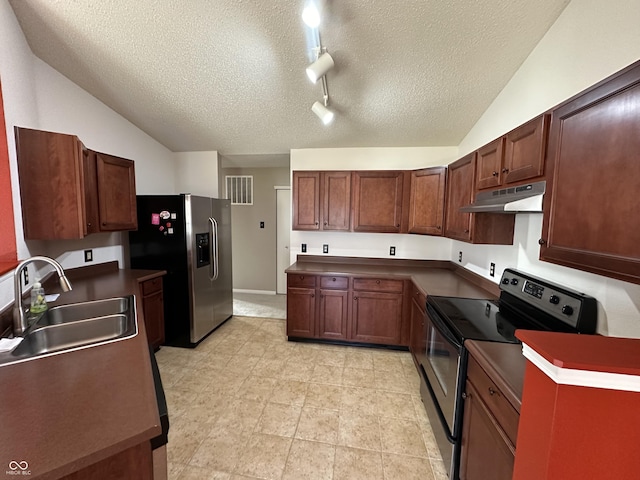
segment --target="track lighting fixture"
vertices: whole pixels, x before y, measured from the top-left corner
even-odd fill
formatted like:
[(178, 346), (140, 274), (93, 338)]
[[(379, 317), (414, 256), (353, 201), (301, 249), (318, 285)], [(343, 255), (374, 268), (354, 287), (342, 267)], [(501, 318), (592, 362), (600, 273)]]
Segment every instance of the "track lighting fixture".
[(305, 24), (311, 28), (316, 28), (319, 26), (321, 19), (320, 13), (316, 4), (311, 0), (305, 7), (302, 14), (302, 18)]
[(330, 70), (334, 67), (334, 63), (333, 59), (329, 53), (325, 52), (318, 57), (316, 61), (311, 64), (306, 70), (307, 75), (314, 84)]
[(317, 100), (312, 106), (311, 110), (321, 119), (324, 125), (331, 123), (334, 117), (334, 113), (330, 110), (324, 105)]

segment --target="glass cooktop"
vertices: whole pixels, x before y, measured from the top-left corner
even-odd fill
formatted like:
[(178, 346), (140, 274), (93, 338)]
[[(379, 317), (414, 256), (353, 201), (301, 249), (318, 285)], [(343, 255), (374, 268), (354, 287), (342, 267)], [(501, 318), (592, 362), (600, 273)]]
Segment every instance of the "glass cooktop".
[(535, 329), (537, 328), (514, 315), (510, 315), (500, 311), (497, 301), (481, 299), (429, 296), (427, 304), (435, 309), (439, 316), (453, 331), (459, 340), (476, 340), (493, 341), (507, 343), (520, 343), (514, 335), (515, 330), (519, 328)]

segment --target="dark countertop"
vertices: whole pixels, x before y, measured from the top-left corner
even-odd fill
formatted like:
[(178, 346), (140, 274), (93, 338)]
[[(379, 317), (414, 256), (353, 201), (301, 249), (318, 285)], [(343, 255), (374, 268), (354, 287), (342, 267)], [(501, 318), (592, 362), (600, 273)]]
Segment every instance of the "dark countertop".
[(497, 385), (514, 408), (519, 412), (521, 407), (526, 360), (522, 353), (522, 344), (514, 344), (491, 342), (469, 340), (464, 343), (470, 353), (479, 364)]
[[(89, 277), (75, 278), (68, 272), (74, 290), (63, 294), (49, 306), (135, 294), (139, 333), (133, 338), (29, 361), (0, 368), (0, 464), (6, 466), (11, 461), (28, 461), (31, 478), (55, 479), (78, 470), (159, 435), (161, 431), (143, 316), (139, 282), (163, 275), (163, 271), (139, 270), (118, 270)], [(47, 282), (46, 293), (60, 293), (59, 289), (53, 288)]]
[[(356, 263), (323, 261), (308, 261), (299, 257), (297, 261), (284, 271), (289, 274), (295, 274), (352, 275), (373, 276), (377, 277), (409, 279), (426, 295), (494, 299), (498, 297), (498, 284), (489, 286), (490, 290), (482, 287), (461, 275), (461, 271), (448, 266), (449, 262), (430, 261), (416, 261), (417, 266), (411, 266), (409, 261), (397, 261), (398, 265), (394, 265), (395, 261), (382, 261), (378, 263), (374, 260), (369, 264)], [(485, 284), (490, 283), (485, 280)]]

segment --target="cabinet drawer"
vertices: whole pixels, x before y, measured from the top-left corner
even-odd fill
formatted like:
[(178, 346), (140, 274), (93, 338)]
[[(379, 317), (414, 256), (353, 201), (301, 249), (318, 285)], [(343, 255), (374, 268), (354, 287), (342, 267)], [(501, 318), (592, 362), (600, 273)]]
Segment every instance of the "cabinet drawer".
[(158, 277), (142, 282), (142, 292), (143, 296), (145, 296), (161, 290), (162, 290), (162, 277)]
[(332, 276), (321, 276), (320, 279), (320, 287), (324, 289), (335, 289), (348, 290), (348, 277)]
[(426, 310), (426, 297), (422, 292), (422, 291), (412, 284), (412, 297), (418, 304), (422, 310)]
[(508, 437), (514, 446), (516, 443), (519, 415), (497, 386), (485, 372), (479, 364), (470, 355), (468, 363), (468, 367), (467, 378), (478, 391), (479, 395)]
[(353, 284), (353, 289), (359, 291), (365, 291), (398, 293), (402, 293), (403, 289), (403, 280), (397, 280), (379, 279), (371, 278), (355, 278)]
[(312, 275), (298, 274), (288, 274), (287, 278), (289, 287), (307, 287), (312, 288), (316, 286), (316, 277)]

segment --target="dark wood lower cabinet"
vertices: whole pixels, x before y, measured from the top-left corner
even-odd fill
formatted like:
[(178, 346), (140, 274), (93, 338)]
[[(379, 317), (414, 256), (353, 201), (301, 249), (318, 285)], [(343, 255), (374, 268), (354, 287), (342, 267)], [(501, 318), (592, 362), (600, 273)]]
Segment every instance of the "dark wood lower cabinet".
[(351, 339), (356, 341), (381, 344), (399, 344), (401, 332), (403, 295), (395, 293), (354, 291), (352, 306)]
[(460, 480), (511, 480), (515, 459), (515, 450), (472, 384), (467, 381), (466, 388), (465, 411), (463, 423), (462, 450), (460, 472)]
[(150, 442), (144, 442), (82, 469), (60, 478), (63, 480), (79, 480), (90, 479), (113, 480), (154, 480), (152, 453)]
[(315, 329), (316, 320), (315, 316), (316, 309), (315, 288), (307, 288), (289, 287), (287, 291), (287, 336), (312, 338), (316, 336)]
[(348, 302), (348, 290), (319, 290), (318, 327), (319, 327), (318, 336), (325, 339), (347, 340)]
[[(287, 337), (309, 338), (390, 345), (408, 345), (410, 326), (408, 322), (408, 305), (405, 301), (403, 281), (369, 278), (353, 278), (346, 276), (319, 275), (315, 276), (289, 274), (287, 296)], [(369, 291), (377, 289), (383, 291)]]
[(426, 298), (421, 292), (414, 287), (412, 293), (410, 321), (411, 327), (410, 342), (409, 347), (416, 365), (419, 365), (421, 361), (426, 357), (426, 330), (425, 326), (426, 304)]
[(159, 348), (165, 342), (164, 317), (164, 305), (162, 277), (158, 277), (142, 282), (141, 287), (142, 293), (143, 313), (148, 342), (154, 349)]

